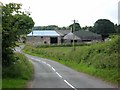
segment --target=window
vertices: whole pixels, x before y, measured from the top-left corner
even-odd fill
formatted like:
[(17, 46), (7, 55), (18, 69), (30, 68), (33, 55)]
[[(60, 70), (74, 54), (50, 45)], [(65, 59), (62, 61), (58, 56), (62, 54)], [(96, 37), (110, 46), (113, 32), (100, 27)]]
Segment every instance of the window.
[(56, 37), (50, 37), (50, 43), (53, 44), (57, 44), (58, 42), (58, 38)]
[(46, 40), (45, 42), (44, 40), (44, 44), (47, 44)]
[[(77, 43), (77, 40), (74, 40), (75, 43)], [(71, 40), (71, 43), (73, 43), (73, 40)]]

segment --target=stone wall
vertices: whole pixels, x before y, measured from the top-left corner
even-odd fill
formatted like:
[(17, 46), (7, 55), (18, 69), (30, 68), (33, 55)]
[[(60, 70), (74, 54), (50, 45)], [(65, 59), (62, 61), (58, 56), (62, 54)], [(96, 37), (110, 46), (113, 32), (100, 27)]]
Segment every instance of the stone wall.
[[(31, 36), (27, 37), (26, 43), (28, 44), (41, 45), (47, 44), (50, 45), (51, 44), (50, 41), (50, 37), (49, 36), (45, 36), (39, 37), (41, 36), (34, 37), (36, 36), (32, 37), (34, 36)], [(58, 44), (61, 44), (61, 38), (60, 37), (56, 37), (58, 38)]]
[(27, 42), (25, 43), (32, 44), (36, 44), (34, 45), (43, 44), (50, 44), (50, 37), (37, 37), (33, 36), (35, 37), (30, 36), (28, 37), (27, 38)]
[(61, 43), (61, 37), (59, 35), (58, 40), (58, 45), (62, 44)]

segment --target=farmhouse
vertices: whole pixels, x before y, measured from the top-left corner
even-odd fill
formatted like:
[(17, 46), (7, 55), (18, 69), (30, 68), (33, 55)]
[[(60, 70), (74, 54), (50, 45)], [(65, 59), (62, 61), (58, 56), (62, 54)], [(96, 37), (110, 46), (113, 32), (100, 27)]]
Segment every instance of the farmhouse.
[(27, 36), (27, 43), (32, 44), (50, 44), (48, 45), (53, 44), (60, 44), (62, 43), (69, 44), (73, 42), (73, 38), (74, 38), (74, 42), (76, 43), (85, 42), (100, 41), (101, 41), (101, 36), (92, 32), (83, 30), (76, 31), (73, 33), (69, 30), (34, 30), (29, 34)]

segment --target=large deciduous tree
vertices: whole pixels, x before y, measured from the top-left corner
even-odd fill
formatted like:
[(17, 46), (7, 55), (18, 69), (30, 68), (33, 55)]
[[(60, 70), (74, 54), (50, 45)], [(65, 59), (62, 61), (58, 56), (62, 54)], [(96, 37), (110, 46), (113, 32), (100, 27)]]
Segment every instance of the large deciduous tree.
[(110, 20), (106, 19), (100, 19), (96, 21), (94, 25), (94, 32), (95, 32), (102, 35), (102, 38), (103, 40), (109, 36), (109, 34), (114, 33), (115, 33), (115, 31), (114, 22), (113, 24)]
[(69, 29), (72, 29), (72, 31), (75, 25), (75, 31), (81, 30), (81, 27), (79, 23), (73, 23), (75, 24), (71, 24), (69, 27)]
[(119, 25), (115, 24), (115, 29), (117, 34), (120, 34), (120, 23)]
[(15, 59), (13, 54), (13, 50), (16, 45), (16, 43), (20, 37), (20, 35), (25, 34), (27, 34), (29, 31), (34, 25), (34, 23), (31, 17), (23, 12), (20, 11), (22, 5), (20, 4), (12, 3), (8, 3), (10, 4), (2, 5), (2, 62), (3, 66), (7, 66), (13, 63)]

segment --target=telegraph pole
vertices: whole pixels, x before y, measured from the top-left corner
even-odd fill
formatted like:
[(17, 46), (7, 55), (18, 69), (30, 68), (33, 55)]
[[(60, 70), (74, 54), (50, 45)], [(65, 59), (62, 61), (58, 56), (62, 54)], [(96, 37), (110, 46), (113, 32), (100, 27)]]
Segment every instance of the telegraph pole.
[(73, 20), (74, 24), (73, 22), (73, 49), (75, 52), (75, 42), (74, 41), (75, 37), (74, 33), (75, 29), (75, 26), (76, 20)]
[(32, 35), (33, 47), (34, 45), (34, 38), (33, 31), (33, 27), (32, 30)]
[(75, 20), (73, 20), (74, 24), (73, 22), (73, 49), (75, 52), (75, 46), (74, 43), (75, 45), (74, 41), (75, 35), (74, 37), (75, 25)]

